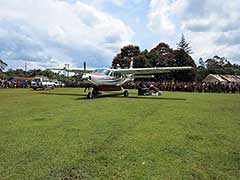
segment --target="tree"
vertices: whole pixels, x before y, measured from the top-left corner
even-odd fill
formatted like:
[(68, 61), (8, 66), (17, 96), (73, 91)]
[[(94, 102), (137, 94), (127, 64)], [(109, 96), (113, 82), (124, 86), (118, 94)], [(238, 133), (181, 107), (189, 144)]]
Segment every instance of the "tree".
[[(164, 67), (185, 66), (189, 66), (196, 67), (195, 63), (191, 56), (185, 51), (182, 49), (173, 50), (169, 45), (163, 42), (162, 42), (148, 52), (148, 50), (145, 50), (141, 52), (140, 51), (138, 46), (131, 46), (133, 45), (126, 46), (122, 48), (120, 53), (116, 55), (116, 56), (113, 60), (112, 64), (113, 68), (117, 68), (117, 64), (122, 68), (128, 68), (131, 61), (133, 60), (133, 67), (136, 68), (159, 67)], [(161, 80), (166, 80), (187, 81), (191, 81), (195, 80), (196, 72), (197, 71), (193, 70), (191, 71), (183, 71), (173, 72), (158, 74), (155, 75), (156, 79)]]
[(231, 64), (230, 60), (229, 62), (225, 57), (214, 56), (213, 58), (210, 58), (205, 61), (206, 66), (208, 74), (226, 74), (239, 75), (240, 68), (239, 65)]
[(182, 49), (178, 49), (173, 51), (175, 62), (173, 66), (189, 66), (194, 67), (194, 69), (186, 71), (173, 72), (173, 76), (176, 82), (177, 81), (186, 81), (184, 82), (190, 81), (194, 81), (196, 76), (196, 65), (192, 57), (183, 50)]
[(119, 64), (120, 68), (128, 68), (130, 67), (130, 63), (133, 59), (135, 57), (139, 55), (140, 53), (140, 48), (137, 46), (131, 45), (127, 45), (129, 46), (126, 46), (122, 48), (120, 53), (115, 56), (113, 60), (112, 65), (113, 68), (117, 68)]
[(181, 39), (179, 43), (177, 43), (178, 49), (182, 49), (183, 50), (188, 54), (192, 54), (192, 52), (193, 54), (192, 49), (189, 44), (191, 43), (189, 42), (187, 42), (184, 36), (184, 34), (182, 34)]
[(153, 67), (157, 67), (172, 66), (174, 63), (174, 58), (172, 53), (173, 51), (168, 44), (167, 44), (163, 42), (160, 43), (150, 51), (148, 56), (152, 63)]
[(4, 69), (8, 66), (7, 63), (6, 63), (2, 60), (0, 58), (0, 71), (4, 70)]
[(203, 59), (203, 58), (200, 57), (199, 60), (199, 64), (197, 68), (196, 76), (196, 80), (199, 82), (201, 82), (208, 74), (207, 75), (207, 70), (206, 65)]
[(199, 61), (199, 66), (197, 67), (200, 67), (205, 68), (205, 66), (206, 66), (204, 61), (200, 56)]
[(5, 79), (6, 77), (6, 76), (1, 70), (0, 72), (0, 79)]
[(236, 75), (240, 75), (240, 66), (236, 64), (231, 64), (231, 62), (224, 57), (220, 57), (216, 55), (211, 58), (209, 58), (204, 62), (202, 58), (199, 61), (201, 60), (201, 62), (197, 69), (197, 75), (196, 80), (200, 82), (201, 81), (208, 75), (211, 74), (225, 74)]
[(147, 57), (148, 52), (149, 51), (145, 50), (143, 51), (137, 56), (133, 58), (133, 68), (144, 68), (151, 67), (151, 64), (149, 64), (149, 61)]
[[(155, 62), (154, 66), (159, 67), (164, 67), (185, 66), (189, 66), (196, 67), (195, 63), (191, 56), (181, 49), (173, 50), (168, 44), (161, 42), (154, 48), (150, 51), (149, 56), (155, 58), (153, 62)], [(184, 81), (193, 81), (195, 78), (196, 74), (195, 70), (191, 70), (193, 71), (182, 71), (165, 73), (155, 76), (163, 80), (167, 80)]]

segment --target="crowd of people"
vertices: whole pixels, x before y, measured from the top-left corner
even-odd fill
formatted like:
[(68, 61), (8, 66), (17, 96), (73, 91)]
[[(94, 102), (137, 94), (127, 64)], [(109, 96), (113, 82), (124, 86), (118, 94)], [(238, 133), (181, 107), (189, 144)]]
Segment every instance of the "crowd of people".
[(30, 81), (28, 81), (22, 80), (21, 82), (17, 81), (8, 80), (4, 79), (0, 79), (0, 88), (29, 88), (30, 86)]
[[(201, 82), (203, 83), (189, 82), (179, 82), (175, 83), (171, 82), (164, 82), (144, 81), (135, 81), (127, 84), (125, 88), (136, 88), (134, 89), (145, 88), (154, 87), (159, 89), (161, 91), (173, 91), (194, 92), (205, 92), (226, 93), (240, 93), (240, 84), (232, 83), (221, 83), (217, 82), (213, 83), (209, 83)], [(26, 88), (30, 87), (30, 82), (25, 81), (20, 84), (14, 81), (12, 81), (0, 79), (0, 88)], [(75, 83), (66, 85), (69, 87), (75, 87), (79, 86), (79, 84), (75, 84), (76, 82)]]
[(172, 83), (163, 82), (165, 83), (160, 82), (146, 81), (148, 82), (136, 81), (129, 84), (128, 85), (129, 87), (138, 89), (144, 87), (148, 88), (151, 86), (153, 86), (157, 88), (161, 91), (174, 91), (193, 92), (203, 92), (222, 93), (240, 93), (240, 84), (232, 83), (221, 83), (217, 82), (213, 83), (209, 83), (201, 82), (203, 83), (189, 82), (182, 82)]

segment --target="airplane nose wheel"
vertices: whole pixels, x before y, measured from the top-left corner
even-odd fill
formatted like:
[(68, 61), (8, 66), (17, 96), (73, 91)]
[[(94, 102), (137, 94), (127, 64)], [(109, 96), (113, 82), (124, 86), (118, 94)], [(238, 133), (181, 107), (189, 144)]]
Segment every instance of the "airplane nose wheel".
[(89, 92), (87, 96), (89, 98), (87, 99), (92, 99), (93, 97), (93, 93), (91, 92)]
[(128, 90), (125, 90), (123, 94), (125, 96), (123, 97), (128, 97), (129, 93)]
[(88, 92), (88, 96), (87, 94), (88, 99), (92, 99), (96, 97), (97, 97), (97, 96), (99, 92), (98, 91), (94, 89), (93, 91)]

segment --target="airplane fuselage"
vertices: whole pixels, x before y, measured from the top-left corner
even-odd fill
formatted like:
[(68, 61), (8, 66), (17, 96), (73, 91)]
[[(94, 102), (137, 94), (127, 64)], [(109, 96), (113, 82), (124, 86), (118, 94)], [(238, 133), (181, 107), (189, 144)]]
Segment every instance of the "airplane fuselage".
[(107, 69), (98, 69), (91, 73), (83, 74), (81, 82), (86, 86), (91, 87), (98, 91), (117, 91), (122, 90), (122, 85), (131, 80), (129, 77), (122, 77), (124, 76), (119, 73), (115, 73), (113, 70)]

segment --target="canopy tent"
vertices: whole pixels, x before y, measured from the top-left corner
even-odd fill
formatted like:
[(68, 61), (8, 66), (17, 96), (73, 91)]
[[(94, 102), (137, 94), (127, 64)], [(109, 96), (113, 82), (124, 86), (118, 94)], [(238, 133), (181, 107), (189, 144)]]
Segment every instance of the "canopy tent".
[(210, 83), (214, 83), (218, 82), (223, 83), (235, 83), (240, 84), (240, 76), (236, 75), (227, 75), (213, 74), (209, 74), (203, 81), (203, 82)]
[(203, 82), (212, 83), (219, 82), (223, 83), (227, 83), (228, 82), (219, 75), (211, 74), (210, 74), (206, 77), (205, 78), (203, 81)]

